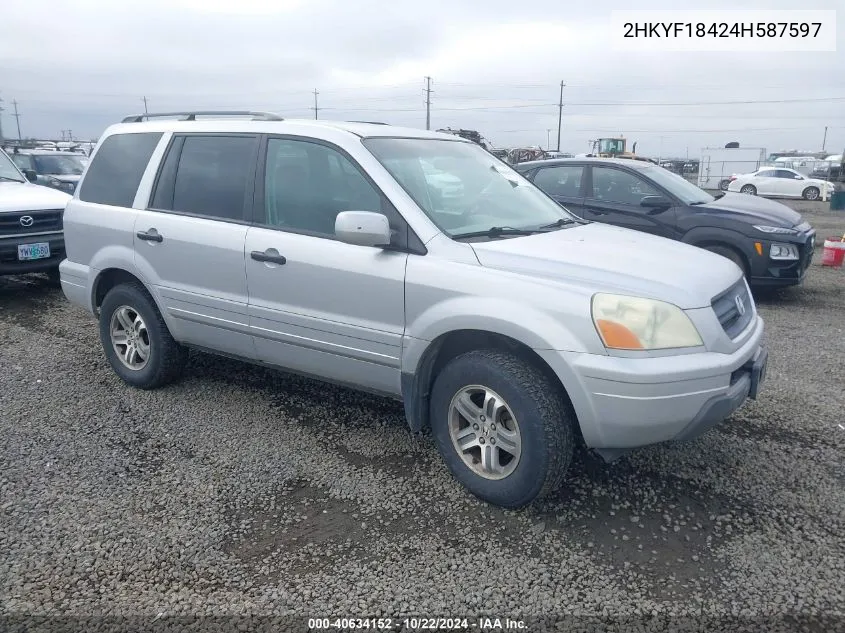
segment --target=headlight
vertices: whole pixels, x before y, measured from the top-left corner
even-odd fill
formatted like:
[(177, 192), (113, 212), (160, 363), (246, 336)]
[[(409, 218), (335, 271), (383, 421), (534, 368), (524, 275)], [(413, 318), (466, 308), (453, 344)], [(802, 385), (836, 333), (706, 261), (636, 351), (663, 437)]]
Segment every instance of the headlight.
[(594, 324), (606, 348), (623, 350), (683, 348), (701, 346), (703, 342), (697, 330), (687, 315), (675, 305), (660, 301), (643, 298), (606, 294), (595, 294), (592, 300), (592, 316)]
[(774, 260), (799, 260), (799, 255), (798, 250), (796, 246), (791, 244), (773, 243), (770, 248), (770, 258)]
[(768, 226), (764, 225), (754, 225), (754, 228), (764, 233), (775, 234), (784, 234), (793, 235), (798, 234), (796, 230), (789, 228)]

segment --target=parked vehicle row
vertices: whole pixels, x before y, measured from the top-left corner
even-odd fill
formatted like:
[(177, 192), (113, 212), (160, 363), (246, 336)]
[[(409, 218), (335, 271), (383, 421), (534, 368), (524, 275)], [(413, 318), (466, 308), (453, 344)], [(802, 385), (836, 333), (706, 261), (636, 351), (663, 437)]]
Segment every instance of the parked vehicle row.
[[(643, 445), (698, 436), (758, 394), (767, 366), (763, 327), (741, 268), (728, 259), (684, 243), (586, 220), (555, 202), (517, 172), (473, 142), (450, 135), (373, 124), (292, 121), (258, 113), (253, 120), (164, 120), (146, 114), (108, 128), (64, 216), (67, 256), (61, 265), (61, 282), (66, 298), (97, 316), (104, 353), (115, 372), (129, 385), (152, 389), (177, 379), (190, 346), (395, 397), (403, 402), (411, 430), (430, 426), (446, 464), (458, 480), (480, 498), (508, 507), (520, 507), (554, 490), (565, 476), (577, 437), (608, 460)], [(607, 209), (620, 204), (609, 197), (619, 178), (649, 164), (623, 161), (626, 165), (602, 181), (603, 162), (583, 162), (579, 178), (564, 185), (597, 193)], [(648, 190), (638, 190), (655, 210), (666, 205)], [(539, 165), (530, 175), (540, 185), (548, 180)], [(447, 197), (441, 188), (460, 182)]]

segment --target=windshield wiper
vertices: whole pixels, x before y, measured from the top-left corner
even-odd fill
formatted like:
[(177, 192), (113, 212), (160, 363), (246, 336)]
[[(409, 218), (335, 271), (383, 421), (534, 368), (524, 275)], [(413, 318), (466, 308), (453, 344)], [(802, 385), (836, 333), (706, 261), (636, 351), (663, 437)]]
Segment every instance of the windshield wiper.
[(479, 237), (488, 237), (493, 238), (506, 235), (511, 235), (522, 236), (537, 233), (540, 229), (520, 229), (512, 227), (502, 226), (494, 226), (482, 231), (478, 231), (462, 233), (452, 235), (452, 239), (461, 239)]
[(19, 179), (5, 176), (0, 176), (0, 180), (15, 182), (23, 182), (25, 181)]
[(561, 218), (553, 222), (539, 227), (540, 230), (545, 230), (563, 227), (563, 226), (576, 223), (576, 220), (569, 218)]

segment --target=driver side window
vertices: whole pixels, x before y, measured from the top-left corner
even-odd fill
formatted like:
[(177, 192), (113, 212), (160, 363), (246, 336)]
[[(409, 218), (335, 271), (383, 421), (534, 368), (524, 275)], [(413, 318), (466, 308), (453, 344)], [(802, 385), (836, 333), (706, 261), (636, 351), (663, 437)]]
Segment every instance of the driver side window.
[(367, 211), (385, 214), (388, 219), (395, 245), (400, 246), (407, 244), (408, 227), (395, 208), (363, 174), (349, 158), (337, 150), (321, 143), (292, 139), (270, 138), (268, 142), (264, 178), (264, 217), (261, 222), (264, 226), (314, 235), (319, 237), (334, 238), (336, 217), (342, 211)]
[(605, 202), (634, 205), (639, 205), (644, 197), (661, 195), (657, 189), (645, 180), (627, 171), (606, 167), (597, 166), (592, 168), (593, 178), (593, 198)]

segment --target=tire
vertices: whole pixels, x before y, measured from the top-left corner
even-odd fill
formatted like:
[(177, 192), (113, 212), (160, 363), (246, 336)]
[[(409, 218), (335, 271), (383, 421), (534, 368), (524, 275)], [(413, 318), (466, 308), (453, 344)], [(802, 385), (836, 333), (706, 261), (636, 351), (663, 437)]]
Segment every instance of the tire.
[[(432, 392), (430, 413), (432, 430), (442, 457), (455, 478), (476, 496), (489, 503), (508, 508), (522, 507), (555, 491), (559, 488), (572, 459), (575, 443), (575, 414), (558, 385), (553, 384), (542, 372), (509, 353), (493, 350), (477, 350), (460, 355), (449, 362), (437, 375)], [(460, 395), (466, 396), (474, 388), (482, 388), (505, 404), (491, 420), (482, 415), (473, 418), (479, 426), (478, 433), (470, 430), (469, 417), (457, 415), (452, 406)], [(477, 460), (472, 468), (464, 459), (481, 458), (482, 443), (497, 456), (497, 462), (504, 472), (484, 476), (478, 473), (484, 464)], [(451, 429), (466, 424), (459, 432), (468, 433), (475, 446), (467, 451), (458, 452)], [(513, 436), (515, 426), (520, 447), (518, 456), (507, 461), (508, 452), (504, 448)], [(482, 404), (484, 394), (476, 394), (472, 397)], [(499, 446), (494, 449), (492, 445), (498, 437)], [(484, 413), (480, 407), (472, 410), (480, 414)]]
[(710, 245), (703, 248), (711, 252), (722, 256), (732, 261), (742, 270), (744, 275), (747, 276), (748, 272), (746, 262), (742, 255), (731, 247), (720, 245)]
[(719, 189), (722, 191), (728, 191), (729, 186), (730, 182), (729, 180), (721, 180), (719, 183)]
[(757, 191), (755, 186), (748, 184), (747, 185), (743, 185), (740, 190), (740, 194), (741, 193), (749, 195), (757, 195)]
[[(144, 287), (137, 283), (125, 283), (116, 286), (108, 291), (100, 307), (99, 323), (100, 337), (105, 354), (113, 370), (126, 384), (143, 389), (153, 389), (173, 382), (180, 376), (187, 359), (187, 351), (173, 339), (154, 301)], [(136, 342), (135, 349), (145, 348), (146, 360), (140, 351), (132, 356), (136, 367), (131, 369), (119, 356), (112, 339), (112, 329), (125, 333), (131, 331)], [(122, 326), (121, 314), (130, 319), (135, 327), (127, 328)], [(137, 316), (144, 328), (139, 329), (138, 321), (132, 315)], [(118, 345), (118, 349), (125, 350), (128, 345)]]
[(802, 196), (805, 200), (812, 201), (818, 200), (820, 196), (820, 190), (816, 187), (811, 187), (806, 188), (802, 193)]

